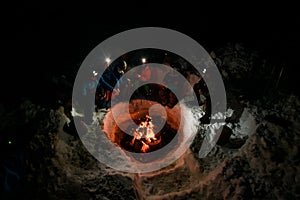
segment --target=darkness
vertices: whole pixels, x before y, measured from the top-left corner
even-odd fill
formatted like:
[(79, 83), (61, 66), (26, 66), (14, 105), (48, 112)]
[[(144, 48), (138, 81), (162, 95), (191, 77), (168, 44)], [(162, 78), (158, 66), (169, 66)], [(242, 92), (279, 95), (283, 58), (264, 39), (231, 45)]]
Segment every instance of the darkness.
[(240, 9), (219, 11), (215, 10), (206, 13), (204, 8), (198, 9), (192, 5), (175, 10), (168, 7), (157, 6), (158, 12), (150, 10), (156, 5), (136, 5), (131, 9), (118, 10), (105, 4), (101, 7), (86, 7), (79, 5), (77, 9), (70, 8), (70, 5), (47, 5), (25, 4), (7, 11), (2, 18), (4, 25), (2, 31), (5, 35), (1, 37), (2, 57), (2, 64), (1, 83), (3, 94), (3, 100), (8, 101), (26, 96), (38, 96), (38, 98), (47, 98), (47, 92), (42, 89), (52, 75), (62, 74), (74, 76), (78, 67), (85, 57), (94, 47), (107, 38), (119, 32), (138, 27), (151, 26), (165, 27), (179, 31), (195, 39), (209, 52), (213, 49), (230, 42), (234, 43), (239, 42), (252, 51), (258, 52), (271, 63), (285, 66), (281, 85), (290, 92), (297, 93), (296, 86), (297, 74), (293, 72), (297, 67), (298, 47), (300, 43), (298, 28), (300, 24), (299, 15), (291, 10), (282, 8), (278, 11), (270, 9), (250, 10), (246, 12), (245, 8)]

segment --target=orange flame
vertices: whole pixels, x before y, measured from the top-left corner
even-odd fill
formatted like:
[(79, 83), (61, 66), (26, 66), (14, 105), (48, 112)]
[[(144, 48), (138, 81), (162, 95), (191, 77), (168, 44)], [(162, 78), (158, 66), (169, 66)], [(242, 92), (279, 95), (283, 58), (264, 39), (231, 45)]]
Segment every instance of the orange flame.
[(143, 145), (141, 149), (141, 151), (145, 153), (146, 152), (148, 151), (150, 147), (149, 148), (149, 144), (148, 146), (145, 142), (141, 141)]
[(141, 149), (142, 152), (147, 152), (150, 148), (148, 144), (149, 144), (153, 141), (157, 140), (157, 138), (155, 136), (154, 130), (154, 126), (151, 120), (151, 117), (147, 115), (146, 116), (146, 120), (140, 123), (138, 127), (134, 132), (134, 136), (132, 140), (131, 145), (133, 145), (136, 139), (141, 141), (143, 145)]

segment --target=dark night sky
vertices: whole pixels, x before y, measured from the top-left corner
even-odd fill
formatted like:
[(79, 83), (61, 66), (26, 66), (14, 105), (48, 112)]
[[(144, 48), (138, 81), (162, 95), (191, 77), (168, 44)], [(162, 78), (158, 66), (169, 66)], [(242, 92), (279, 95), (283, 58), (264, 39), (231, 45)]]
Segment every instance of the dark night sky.
[(290, 86), (297, 78), (294, 69), (298, 67), (297, 59), (299, 55), (298, 49), (300, 32), (296, 29), (300, 26), (299, 14), (288, 9), (273, 10), (270, 8), (246, 11), (245, 8), (229, 10), (223, 9), (220, 13), (217, 9), (201, 7), (195, 5), (183, 6), (179, 9), (157, 5), (146, 6), (137, 4), (131, 10), (123, 8), (120, 12), (111, 5), (84, 7), (78, 6), (76, 10), (69, 5), (45, 5), (27, 4), (16, 7), (2, 15), (2, 31), (5, 35), (1, 37), (3, 57), (1, 79), (2, 90), (6, 99), (16, 98), (27, 93), (36, 93), (50, 75), (72, 70), (75, 65), (81, 62), (94, 47), (107, 38), (117, 33), (133, 28), (147, 26), (156, 26), (169, 28), (177, 30), (195, 39), (209, 51), (212, 48), (231, 42), (241, 42), (251, 49), (259, 52), (273, 63), (286, 63), (287, 68), (285, 76), (289, 76)]

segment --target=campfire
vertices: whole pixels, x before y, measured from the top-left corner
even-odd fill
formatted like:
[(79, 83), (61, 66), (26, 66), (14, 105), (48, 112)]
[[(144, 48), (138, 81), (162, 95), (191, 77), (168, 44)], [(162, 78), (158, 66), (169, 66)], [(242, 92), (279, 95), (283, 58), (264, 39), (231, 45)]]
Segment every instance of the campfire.
[[(158, 108), (150, 116), (149, 111), (150, 107), (157, 104), (157, 102), (146, 100), (134, 100), (130, 103), (121, 103), (112, 108), (120, 111), (117, 118), (113, 118), (111, 112), (108, 113), (104, 121), (104, 131), (109, 139), (114, 143), (118, 145), (121, 149), (127, 152), (137, 153), (135, 159), (145, 161), (146, 157), (150, 163), (150, 158), (146, 156), (148, 153), (153, 152), (162, 148), (169, 144), (173, 139), (177, 141), (179, 137), (176, 137), (180, 123), (176, 121), (178, 119), (173, 119), (174, 113), (170, 114), (168, 110), (164, 115), (162, 110)], [(129, 106), (129, 115), (123, 114), (124, 108)], [(118, 126), (116, 122), (121, 126), (126, 128), (125, 132)], [(174, 147), (167, 147), (170, 151), (175, 148), (175, 144)], [(181, 112), (178, 111), (177, 115)], [(177, 109), (172, 109), (173, 111)], [(145, 157), (142, 155), (145, 154)], [(179, 142), (175, 142), (176, 144)]]
[(142, 148), (141, 146), (140, 151), (144, 153), (150, 151), (150, 147), (159, 144), (161, 141), (161, 137), (159, 136), (156, 137), (155, 133), (154, 132), (154, 126), (152, 120), (152, 118), (148, 115), (145, 116), (145, 121), (142, 121), (136, 129), (133, 134), (133, 138), (131, 142), (131, 144), (134, 148), (135, 144), (135, 143), (140, 142), (142, 143)]
[(159, 132), (158, 127), (154, 124), (161, 124), (161, 116), (155, 116), (151, 117), (147, 114), (142, 113), (143, 117), (137, 117), (140, 115), (132, 115), (133, 119), (138, 126), (137, 128), (133, 128), (134, 124), (129, 124), (125, 133), (121, 129), (117, 128), (116, 135), (121, 136), (122, 138), (119, 142), (120, 147), (127, 151), (138, 153), (146, 153), (155, 151), (163, 147), (169, 143), (174, 137), (177, 131), (171, 129), (170, 125), (166, 124), (163, 127)]

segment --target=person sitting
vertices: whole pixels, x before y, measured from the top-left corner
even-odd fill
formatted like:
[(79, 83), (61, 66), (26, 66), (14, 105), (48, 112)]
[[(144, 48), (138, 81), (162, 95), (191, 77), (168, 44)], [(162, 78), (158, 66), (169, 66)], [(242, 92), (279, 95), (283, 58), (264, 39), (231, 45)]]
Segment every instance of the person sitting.
[[(121, 78), (123, 76), (124, 72), (127, 68), (127, 63), (124, 61), (120, 62), (118, 62), (115, 64), (108, 67), (104, 72), (101, 77), (99, 81), (99, 83), (106, 93), (106, 101), (109, 108), (110, 106), (110, 102), (114, 97), (119, 95), (120, 94), (120, 90), (119, 88), (122, 81)], [(118, 87), (114, 89), (115, 86), (117, 86)]]
[(106, 92), (101, 86), (97, 88), (96, 92), (95, 101), (97, 109), (104, 109), (102, 108), (108, 109), (108, 105), (106, 99)]

